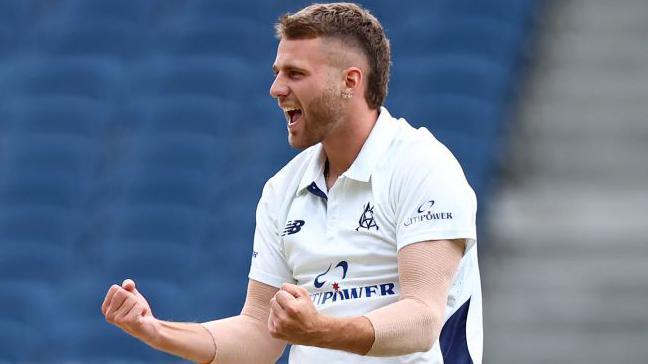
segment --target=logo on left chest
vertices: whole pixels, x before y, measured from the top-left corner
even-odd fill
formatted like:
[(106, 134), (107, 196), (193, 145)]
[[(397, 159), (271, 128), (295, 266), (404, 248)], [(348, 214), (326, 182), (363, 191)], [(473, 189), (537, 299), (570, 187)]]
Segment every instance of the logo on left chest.
[(358, 231), (362, 228), (368, 230), (375, 228), (375, 230), (380, 230), (375, 220), (374, 215), (374, 207), (368, 201), (364, 208), (363, 206), (364, 210), (360, 217), (358, 222), (359, 226), (354, 230)]
[(292, 221), (288, 221), (285, 227), (281, 236), (291, 235), (299, 232), (304, 225), (305, 225), (305, 221), (303, 220), (290, 220)]

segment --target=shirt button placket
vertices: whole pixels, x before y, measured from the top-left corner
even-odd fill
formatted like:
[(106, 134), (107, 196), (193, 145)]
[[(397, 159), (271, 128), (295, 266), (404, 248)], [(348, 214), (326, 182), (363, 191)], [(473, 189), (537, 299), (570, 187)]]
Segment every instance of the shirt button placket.
[(337, 205), (331, 193), (329, 193), (328, 208), (327, 218), (326, 223), (326, 233), (327, 241), (334, 241), (335, 226)]

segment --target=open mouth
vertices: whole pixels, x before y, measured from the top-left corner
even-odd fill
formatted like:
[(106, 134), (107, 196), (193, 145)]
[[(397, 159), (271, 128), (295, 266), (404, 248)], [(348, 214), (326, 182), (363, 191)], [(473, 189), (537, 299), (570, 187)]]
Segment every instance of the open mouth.
[(292, 108), (290, 109), (286, 109), (284, 110), (287, 116), (288, 125), (289, 127), (295, 125), (301, 118), (303, 114), (303, 110), (296, 108)]

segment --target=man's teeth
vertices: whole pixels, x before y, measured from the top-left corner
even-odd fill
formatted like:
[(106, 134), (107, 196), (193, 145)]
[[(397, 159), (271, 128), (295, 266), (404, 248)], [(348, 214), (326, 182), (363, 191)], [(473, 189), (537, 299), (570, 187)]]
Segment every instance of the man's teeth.
[(299, 111), (302, 109), (290, 107), (284, 107), (286, 108), (282, 108), (284, 112), (290, 112), (295, 111)]
[(287, 116), (288, 122), (290, 124), (294, 123), (298, 117), (302, 115), (302, 110), (298, 108), (292, 107), (284, 107), (283, 110)]

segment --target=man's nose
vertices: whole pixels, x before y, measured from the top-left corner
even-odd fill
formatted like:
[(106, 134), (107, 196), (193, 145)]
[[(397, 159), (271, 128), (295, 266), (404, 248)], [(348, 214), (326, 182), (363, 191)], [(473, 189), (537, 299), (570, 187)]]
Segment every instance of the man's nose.
[(271, 86), (269, 91), (270, 95), (274, 98), (278, 98), (283, 96), (287, 96), (289, 92), (289, 88), (280, 82), (278, 76), (273, 82)]

